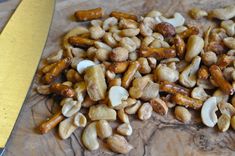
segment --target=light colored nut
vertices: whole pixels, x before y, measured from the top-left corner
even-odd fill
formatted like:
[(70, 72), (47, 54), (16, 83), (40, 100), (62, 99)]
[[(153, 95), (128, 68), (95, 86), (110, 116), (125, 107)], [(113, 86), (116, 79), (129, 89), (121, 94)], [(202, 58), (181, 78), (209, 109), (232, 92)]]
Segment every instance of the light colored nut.
[(135, 51), (137, 47), (135, 43), (131, 38), (127, 37), (123, 37), (120, 41), (120, 45), (125, 48), (130, 52), (131, 52)]
[(165, 81), (174, 82), (178, 80), (179, 78), (179, 72), (176, 70), (174, 70), (170, 68), (163, 64), (159, 64), (156, 69), (154, 73), (154, 78), (158, 80), (159, 81)]
[(107, 79), (110, 81), (111, 80), (115, 78), (116, 74), (113, 72), (109, 70), (107, 70), (105, 74)]
[(74, 116), (71, 117), (66, 119), (62, 121), (59, 125), (59, 134), (62, 139), (66, 139), (70, 137), (73, 132), (77, 129), (77, 126), (73, 124), (74, 120)]
[(112, 35), (114, 39), (118, 42), (120, 42), (123, 37), (120, 35), (119, 36), (119, 32), (117, 33), (113, 33)]
[(234, 17), (235, 15), (235, 5), (229, 5), (231, 6), (227, 6), (223, 8), (220, 8), (212, 10), (209, 12), (209, 17), (214, 18), (216, 18), (222, 20), (228, 20)]
[(82, 113), (79, 112), (75, 115), (74, 120), (74, 125), (76, 125), (78, 127), (85, 127), (87, 123), (87, 119), (86, 118)]
[(147, 120), (151, 117), (153, 109), (151, 105), (149, 105), (151, 104), (147, 102), (147, 103), (142, 104), (138, 111), (138, 118), (141, 120)]
[(179, 26), (175, 28), (176, 33), (179, 34), (183, 32), (188, 29), (186, 26)]
[(216, 87), (207, 79), (205, 80), (203, 79), (199, 79), (198, 78), (197, 83), (198, 86), (203, 88), (204, 89), (212, 89)]
[(168, 19), (162, 16), (160, 16), (160, 19), (161, 21), (169, 23), (175, 27), (181, 26), (184, 25), (185, 19), (180, 13), (176, 12), (175, 14), (174, 12), (173, 18), (170, 18)]
[(218, 105), (219, 111), (220, 109), (221, 114), (226, 114), (230, 116), (230, 117), (234, 115), (235, 115), (235, 107), (229, 103), (225, 102), (220, 102)]
[(218, 121), (217, 126), (218, 124), (218, 129), (222, 132), (224, 132), (228, 130), (229, 129), (231, 117), (230, 116), (226, 114), (222, 114), (219, 118)]
[(126, 108), (126, 107), (134, 105), (137, 101), (138, 100), (131, 98), (126, 99), (128, 100), (123, 100), (121, 104), (113, 108), (117, 110), (118, 110)]
[(166, 115), (168, 111), (168, 109), (167, 105), (164, 101), (159, 98), (155, 98), (151, 100), (150, 103), (152, 105), (153, 109), (155, 112), (160, 114), (161, 115)]
[(105, 33), (104, 37), (103, 38), (106, 43), (111, 47), (113, 47), (117, 45), (117, 43), (112, 34), (113, 33), (108, 32), (110, 33)]
[(186, 87), (189, 87), (190, 88), (195, 86), (196, 82), (196, 76), (197, 76), (196, 74), (199, 68), (201, 60), (201, 57), (197, 56), (192, 60), (191, 64), (186, 67), (182, 72), (179, 77), (179, 79), (180, 83)]
[(152, 36), (154, 39), (164, 41), (164, 39), (163, 35), (157, 32), (154, 32), (152, 35)]
[(221, 27), (225, 29), (227, 34), (229, 35), (227, 36), (233, 36), (235, 33), (235, 24), (232, 20), (228, 20), (226, 21), (222, 21), (221, 23)]
[(93, 122), (89, 124), (84, 130), (82, 134), (82, 140), (83, 144), (87, 149), (91, 150), (95, 150), (99, 148), (99, 144), (97, 136), (97, 132), (96, 127), (97, 122)]
[(146, 37), (148, 36), (152, 36), (153, 30), (147, 25), (143, 23), (141, 23), (139, 29), (140, 27), (140, 34)]
[(120, 32), (118, 25), (114, 25), (109, 28), (109, 32), (119, 34)]
[(71, 87), (72, 87), (73, 83), (69, 81), (66, 81), (61, 84)]
[(216, 63), (218, 59), (215, 53), (211, 51), (207, 51), (209, 52), (206, 52), (201, 55), (202, 57), (202, 61), (205, 65), (209, 66)]
[(83, 73), (87, 68), (95, 65), (96, 64), (92, 61), (88, 60), (84, 60), (80, 61), (77, 65), (77, 70), (80, 74), (84, 74)]
[(110, 51), (106, 50), (108, 49), (99, 48), (96, 52), (95, 54), (95, 58), (96, 58), (100, 61), (107, 61), (109, 59)]
[(191, 97), (197, 99), (204, 101), (207, 99), (208, 99), (209, 96), (202, 87), (196, 87), (192, 90), (191, 95)]
[(103, 28), (104, 30), (108, 30), (111, 26), (117, 25), (118, 21), (115, 17), (111, 17), (107, 18), (106, 20), (104, 20), (103, 24)]
[(133, 28), (134, 29), (138, 27), (138, 23), (135, 21), (131, 19), (128, 19), (122, 18), (119, 23), (119, 28), (122, 29), (126, 29)]
[(151, 41), (150, 47), (153, 48), (169, 48), (170, 47), (168, 43), (164, 41), (156, 39), (152, 42)]
[(148, 57), (147, 59), (150, 67), (152, 68), (150, 69), (155, 69), (157, 64), (157, 60), (153, 57)]
[(115, 107), (121, 104), (122, 102), (122, 100), (126, 100), (127, 99), (129, 95), (128, 91), (124, 88), (120, 86), (115, 86), (111, 87), (108, 94), (109, 102), (109, 103), (111, 107)]
[(162, 13), (156, 10), (152, 10), (148, 13), (147, 13), (146, 17), (158, 17), (162, 15)]
[(96, 125), (97, 131), (98, 136), (102, 139), (104, 139), (110, 137), (112, 134), (112, 128), (109, 123), (105, 120), (99, 120)]
[(203, 17), (208, 15), (209, 14), (205, 11), (198, 8), (194, 8), (192, 9), (191, 9), (189, 13), (191, 17), (195, 19), (199, 19)]
[(207, 99), (204, 103), (201, 110), (201, 115), (202, 121), (206, 126), (210, 127), (214, 127), (218, 120), (216, 115), (216, 111), (218, 110), (217, 106), (217, 102), (216, 97), (211, 97)]
[(223, 41), (226, 46), (231, 49), (235, 49), (235, 38), (231, 37), (226, 37), (228, 38), (224, 38)]
[(139, 47), (140, 49), (141, 43), (141, 41), (138, 37), (134, 36), (130, 38), (134, 41), (134, 42), (136, 45), (137, 50)]
[(147, 74), (151, 72), (151, 69), (148, 63), (148, 60), (146, 58), (142, 57), (141, 56), (138, 60), (139, 64), (140, 62), (140, 67), (138, 71), (142, 74)]
[(187, 49), (186, 47), (187, 51), (186, 52), (185, 59), (187, 62), (191, 62), (191, 61), (194, 57), (199, 55), (202, 50), (204, 46), (204, 40), (200, 37), (197, 35), (193, 35), (189, 37), (187, 44)]
[(126, 113), (130, 115), (132, 114), (136, 114), (136, 113), (140, 107), (141, 106), (141, 102), (139, 101), (137, 101), (134, 105), (126, 107), (125, 110)]
[(100, 20), (97, 19), (95, 20), (90, 21), (91, 25), (94, 26), (102, 26), (103, 22), (104, 21)]
[(233, 71), (234, 73), (235, 71), (234, 67), (228, 67), (223, 70), (223, 74), (224, 78), (228, 81), (232, 81), (233, 80), (232, 75)]
[(40, 85), (42, 86), (38, 86), (36, 89), (39, 94), (46, 95), (51, 94), (50, 87), (50, 85)]
[(110, 54), (110, 59), (113, 61), (126, 61), (128, 58), (128, 53), (129, 53), (127, 49), (122, 47), (116, 47), (118, 48), (114, 48)]
[(102, 48), (102, 49), (106, 49), (107, 51), (111, 51), (112, 49), (110, 46), (104, 43), (99, 41), (95, 41), (94, 44), (97, 49)]
[(113, 86), (121, 86), (121, 78), (115, 78), (109, 81), (109, 88), (111, 88)]
[(91, 26), (89, 30), (90, 32), (90, 37), (93, 39), (97, 40), (103, 37), (105, 33), (105, 31), (99, 26), (92, 26), (92, 28)]
[(72, 99), (68, 100), (67, 99), (63, 106), (62, 109), (62, 114), (66, 117), (70, 117), (77, 113), (80, 109), (81, 107), (81, 102), (75, 101)]
[(142, 96), (144, 87), (148, 84), (149, 81), (151, 81), (149, 77), (141, 77), (139, 78), (135, 78), (132, 83), (132, 86), (129, 90), (130, 96), (133, 98), (137, 99), (141, 97)]
[(228, 95), (221, 90), (219, 89), (217, 89), (213, 94), (214, 97), (216, 97), (218, 103), (223, 102), (227, 102), (229, 98), (229, 95)]
[(97, 120), (116, 120), (116, 111), (113, 109), (108, 107), (104, 104), (100, 104), (98, 105), (90, 106), (88, 115), (89, 117), (92, 121)]
[(177, 62), (176, 67), (179, 72), (181, 72), (188, 66), (188, 62), (187, 62), (184, 60), (179, 61), (181, 62)]
[(122, 136), (117, 134), (113, 134), (115, 135), (111, 136), (107, 139), (107, 143), (110, 149), (114, 152), (120, 153), (122, 154), (126, 154), (130, 152), (133, 148), (133, 146), (127, 142), (127, 140)]
[(188, 123), (191, 119), (191, 113), (187, 110), (189, 109), (185, 109), (187, 108), (181, 106), (177, 106), (175, 109), (175, 113), (174, 111), (176, 118), (177, 119), (180, 121), (184, 123)]
[(137, 52), (130, 52), (128, 58), (130, 61), (136, 61), (138, 57), (138, 56)]
[(235, 129), (235, 116), (233, 116), (232, 115), (231, 119), (230, 123), (231, 121), (231, 126), (233, 129), (234, 131)]
[(47, 56), (47, 59), (46, 59), (48, 63), (54, 63), (62, 59), (63, 55), (63, 50), (62, 49), (60, 50), (56, 53), (52, 55), (51, 54), (48, 58)]
[(121, 119), (119, 120), (125, 123), (129, 123), (129, 119), (127, 114), (125, 113), (124, 109), (119, 109), (117, 114), (119, 119)]
[(132, 37), (138, 35), (140, 31), (141, 30), (137, 28), (133, 29), (132, 28), (130, 29), (124, 29), (120, 31), (120, 35), (124, 37)]
[(117, 127), (117, 132), (122, 135), (126, 136), (130, 136), (131, 135), (133, 131), (131, 125), (128, 123), (124, 123), (120, 125)]
[(148, 101), (152, 99), (157, 97), (158, 95), (159, 97), (159, 84), (151, 82), (152, 81), (149, 81), (142, 91), (143, 92), (141, 96), (141, 100)]
[(150, 36), (145, 37), (142, 41), (142, 45), (143, 47), (147, 47), (155, 40), (154, 37)]
[(154, 28), (157, 23), (157, 22), (154, 18), (150, 17), (144, 17), (142, 21), (144, 25), (152, 29), (154, 29)]
[(97, 50), (98, 49), (94, 47), (90, 47), (88, 48), (86, 54), (87, 52), (87, 56), (89, 59), (93, 59), (93, 57), (94, 57)]
[(82, 103), (82, 107), (88, 108), (96, 103), (95, 101), (91, 100), (92, 99), (88, 96), (90, 95), (87, 95)]

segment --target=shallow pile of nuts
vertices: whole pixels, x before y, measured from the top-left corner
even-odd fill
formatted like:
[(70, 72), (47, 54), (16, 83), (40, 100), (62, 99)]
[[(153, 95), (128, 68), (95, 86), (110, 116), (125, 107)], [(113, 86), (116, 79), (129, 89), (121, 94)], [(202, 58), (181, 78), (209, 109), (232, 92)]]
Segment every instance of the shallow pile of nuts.
[[(59, 134), (62, 139), (68, 138), (78, 127), (84, 127), (82, 138), (83, 145), (90, 150), (95, 150), (99, 148), (98, 138), (104, 141), (113, 152), (126, 154), (134, 147), (123, 137), (132, 135), (132, 127), (128, 116), (136, 114), (139, 120), (148, 120), (151, 116), (153, 111), (161, 115), (166, 115), (169, 109), (175, 109), (175, 118), (184, 123), (190, 122), (191, 116), (190, 109), (200, 112), (202, 121), (207, 127), (213, 127), (217, 124), (220, 131), (225, 132), (231, 126), (235, 129), (235, 98), (234, 94), (235, 88), (235, 22), (229, 19), (235, 17), (235, 5), (224, 8), (216, 9), (209, 12), (195, 8), (190, 11), (190, 15), (196, 19), (206, 16), (222, 20), (219, 27), (209, 27), (202, 37), (197, 27), (184, 25), (186, 19), (179, 13), (175, 13), (172, 18), (165, 18), (160, 11), (153, 10), (143, 17), (138, 18), (134, 15), (122, 12), (113, 11), (107, 19), (99, 20), (103, 15), (103, 8), (76, 11), (75, 16), (78, 21), (90, 21), (90, 27), (76, 27), (66, 34), (63, 41), (63, 49), (54, 55), (48, 57), (46, 65), (41, 69), (43, 85), (37, 87), (37, 92), (44, 95), (55, 94), (63, 98), (60, 104), (62, 110), (43, 123), (38, 127), (41, 133), (46, 133), (59, 124)], [(64, 73), (66, 80), (61, 82), (54, 81)], [(110, 123), (119, 120), (122, 124), (113, 128)], [(81, 113), (80, 109), (88, 109), (88, 114)]]

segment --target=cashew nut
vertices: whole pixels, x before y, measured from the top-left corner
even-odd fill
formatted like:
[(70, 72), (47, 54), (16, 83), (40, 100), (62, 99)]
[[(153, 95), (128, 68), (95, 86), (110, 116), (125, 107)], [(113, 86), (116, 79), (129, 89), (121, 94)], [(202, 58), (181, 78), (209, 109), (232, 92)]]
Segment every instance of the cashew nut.
[(96, 127), (97, 122), (93, 122), (89, 124), (84, 130), (82, 134), (82, 140), (83, 144), (87, 149), (91, 150), (95, 150), (99, 148), (99, 144), (97, 136), (97, 132)]
[(102, 139), (104, 139), (110, 137), (112, 134), (112, 128), (109, 123), (105, 120), (99, 120), (96, 125), (97, 131), (98, 136)]
[(180, 75), (179, 78), (180, 83), (186, 87), (189, 87), (190, 88), (195, 86), (196, 82), (196, 76), (197, 76), (196, 74), (199, 68), (201, 60), (201, 57), (197, 56), (192, 60), (191, 64), (186, 67)]
[(126, 100), (127, 99), (129, 95), (128, 91), (124, 88), (120, 86), (114, 86), (110, 88), (108, 95), (110, 105), (113, 107), (120, 105), (122, 102), (122, 100)]
[(185, 19), (180, 13), (176, 12), (175, 14), (174, 12), (173, 18), (170, 18), (168, 19), (162, 16), (160, 16), (160, 19), (161, 21), (169, 23), (175, 27), (181, 26), (184, 25)]
[(116, 111), (113, 109), (108, 107), (108, 106), (104, 104), (100, 104), (98, 105), (90, 106), (88, 115), (89, 117), (92, 121), (97, 120), (116, 120)]
[(117, 132), (122, 135), (126, 136), (130, 136), (131, 135), (133, 131), (131, 125), (128, 123), (124, 123), (120, 125), (117, 127)]
[(200, 87), (196, 87), (192, 90), (191, 95), (191, 97), (197, 99), (204, 101), (207, 99), (208, 99), (209, 95), (205, 92), (204, 88), (203, 88), (199, 86)]
[(216, 115), (216, 111), (218, 110), (217, 106), (217, 102), (216, 97), (211, 97), (207, 99), (204, 103), (201, 110), (201, 115), (202, 121), (206, 126), (210, 127), (214, 127), (218, 120)]
[(150, 11), (149, 13), (147, 13), (146, 17), (154, 17), (152, 18), (157, 17), (158, 17), (162, 15), (162, 13), (156, 10), (154, 10)]
[(59, 125), (59, 134), (62, 139), (66, 139), (70, 137), (70, 136), (77, 128), (77, 126), (73, 124), (74, 122), (74, 116), (70, 117), (62, 121)]
[(227, 7), (215, 9), (209, 12), (209, 17), (214, 18), (216, 18), (222, 20), (228, 20), (234, 17), (235, 15), (235, 5), (231, 5), (229, 6), (225, 6)]
[(125, 110), (126, 113), (130, 115), (132, 114), (136, 114), (136, 113), (140, 107), (141, 106), (141, 102), (139, 101), (137, 101), (134, 105), (126, 107)]

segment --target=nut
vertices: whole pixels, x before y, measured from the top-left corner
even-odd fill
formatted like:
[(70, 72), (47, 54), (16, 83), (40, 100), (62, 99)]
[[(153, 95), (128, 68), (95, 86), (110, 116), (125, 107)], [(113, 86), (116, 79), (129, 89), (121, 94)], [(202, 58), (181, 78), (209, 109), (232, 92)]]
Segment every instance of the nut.
[(124, 18), (125, 19), (131, 19), (137, 21), (137, 17), (134, 15), (128, 13), (116, 11), (112, 11), (110, 15), (111, 17), (115, 17), (120, 20), (120, 19)]
[(226, 46), (231, 49), (235, 49), (235, 38), (231, 37), (226, 37), (228, 38), (224, 38), (223, 41)]
[(113, 33), (107, 32), (105, 33), (103, 38), (106, 43), (111, 47), (115, 47), (117, 44), (117, 43), (112, 34)]
[(105, 33), (105, 31), (99, 26), (92, 26), (91, 28), (90, 26), (90, 30), (89, 28), (91, 38), (97, 40), (103, 37)]
[(206, 52), (201, 55), (202, 57), (202, 61), (205, 65), (209, 66), (216, 63), (218, 59), (215, 53), (211, 51), (207, 51), (209, 52)]
[(74, 120), (74, 125), (76, 125), (78, 127), (85, 127), (87, 123), (87, 119), (86, 118), (82, 113), (79, 112), (75, 115)]
[(141, 120), (147, 120), (151, 117), (153, 109), (150, 103), (146, 102), (147, 103), (143, 103), (139, 109), (138, 112), (138, 118)]
[(89, 117), (92, 121), (97, 120), (116, 120), (116, 111), (113, 109), (108, 107), (104, 104), (100, 104), (98, 105), (90, 106), (88, 115)]
[(194, 8), (192, 9), (191, 9), (189, 13), (191, 17), (195, 19), (199, 19), (203, 17), (208, 15), (209, 14), (205, 11), (198, 8)]
[(109, 81), (115, 78), (116, 74), (113, 72), (109, 70), (106, 70), (105, 75), (108, 80)]
[(218, 121), (217, 126), (218, 124), (218, 129), (222, 132), (224, 132), (228, 130), (229, 129), (231, 117), (226, 114), (222, 114), (219, 118)]
[(187, 30), (188, 28), (185, 26), (177, 26), (179, 27), (175, 27), (175, 30), (177, 34), (179, 34)]
[(74, 120), (74, 116), (70, 117), (62, 121), (59, 125), (59, 134), (62, 139), (66, 139), (70, 137), (73, 132), (77, 129), (77, 126), (73, 124)]
[(96, 125), (97, 133), (100, 138), (103, 139), (110, 137), (112, 134), (112, 128), (109, 123), (105, 120), (99, 120)]
[(141, 77), (139, 78), (135, 78), (133, 81), (132, 86), (129, 90), (130, 96), (133, 98), (137, 99), (141, 97), (143, 93), (143, 90), (148, 83), (150, 81), (151, 81), (149, 77)]
[(122, 79), (122, 85), (124, 88), (128, 88), (134, 77), (133, 77), (136, 72), (139, 68), (140, 65), (138, 61), (132, 61), (134, 62), (130, 62), (130, 63), (127, 70), (124, 74), (123, 78)]
[(208, 99), (209, 96), (202, 87), (195, 87), (191, 92), (191, 97), (197, 99), (204, 101), (207, 99)]
[(130, 38), (134, 41), (134, 42), (136, 45), (137, 50), (139, 47), (140, 49), (141, 43), (141, 41), (138, 37), (134, 36)]
[(75, 101), (71, 98), (69, 98), (64, 104), (62, 108), (62, 114), (66, 117), (70, 117), (77, 113), (80, 109), (81, 107), (81, 102)]
[(165, 41), (160, 40), (156, 39), (154, 39), (154, 40), (150, 45), (151, 48), (169, 48), (170, 47), (168, 43)]
[(226, 21), (222, 21), (221, 23), (221, 27), (227, 31), (225, 32), (229, 35), (227, 36), (233, 36), (235, 33), (235, 24), (232, 20), (228, 20)]
[(51, 55), (48, 57), (46, 58), (48, 59), (46, 59), (48, 63), (54, 63), (62, 59), (63, 55), (63, 50), (59, 50), (56, 54)]
[(152, 10), (148, 13), (147, 13), (146, 17), (158, 17), (162, 15), (162, 13), (156, 10)]
[(136, 113), (140, 107), (141, 106), (141, 102), (139, 101), (137, 101), (134, 105), (126, 107), (125, 110), (126, 113), (130, 115), (132, 114), (136, 114)]
[(216, 115), (216, 111), (218, 110), (217, 106), (217, 102), (216, 97), (211, 97), (207, 99), (204, 103), (201, 110), (201, 115), (202, 121), (206, 126), (210, 127), (214, 127), (218, 120)]
[(115, 135), (111, 136), (107, 139), (107, 143), (110, 149), (113, 151), (118, 153), (125, 154), (129, 153), (133, 148), (133, 146), (127, 142), (127, 140), (122, 136), (117, 134), (113, 134)]
[(103, 25), (103, 29), (106, 31), (107, 30), (112, 26), (117, 25), (118, 21), (117, 18), (113, 17), (111, 17), (107, 18), (105, 21), (104, 19)]
[(143, 36), (148, 37), (152, 36), (153, 30), (147, 25), (143, 23), (141, 23), (139, 27), (140, 29), (140, 34)]
[[(226, 80), (229, 81), (233, 80), (233, 77), (232, 77), (233, 75), (232, 75), (234, 73), (235, 74), (235, 70), (234, 67), (228, 67), (223, 70), (223, 74)], [(235, 75), (234, 76), (235, 76)]]
[(166, 22), (174, 26), (175, 27), (181, 26), (184, 25), (185, 19), (180, 13), (176, 12), (175, 14), (174, 12), (173, 18), (170, 18), (168, 19), (162, 16), (160, 16), (160, 20), (163, 22)]
[(110, 54), (110, 59), (113, 61), (126, 61), (128, 58), (128, 52), (129, 54), (128, 50), (122, 47), (116, 47), (118, 48), (114, 48)]
[(128, 60), (132, 61), (136, 61), (138, 57), (138, 53), (136, 52), (130, 52), (128, 58)]
[(120, 31), (120, 35), (124, 37), (132, 37), (138, 35), (140, 31), (140, 29), (136, 28), (135, 29), (131, 28), (129, 29), (123, 29)]
[(129, 119), (127, 114), (125, 113), (124, 109), (119, 109), (117, 114), (119, 119), (123, 122), (125, 123), (129, 123)]
[(87, 95), (82, 103), (82, 107), (83, 107), (87, 108), (95, 104), (96, 102), (92, 100), (91, 99), (88, 95)]
[(121, 86), (121, 78), (115, 78), (109, 81), (109, 88), (111, 88), (113, 86)]
[(157, 97), (159, 94), (159, 84), (151, 82), (152, 81), (149, 81), (142, 91), (143, 92), (141, 96), (141, 100), (148, 101), (152, 99), (153, 98)]
[(134, 105), (137, 101), (138, 100), (131, 98), (126, 99), (128, 100), (123, 100), (121, 104), (115, 107), (114, 109), (118, 110), (126, 108), (126, 107)]
[(77, 70), (80, 74), (84, 74), (82, 73), (89, 67), (96, 65), (93, 61), (87, 60), (84, 60), (80, 61), (77, 65)]
[(73, 83), (69, 81), (66, 81), (61, 84), (71, 87), (73, 86)]
[(209, 12), (209, 17), (214, 18), (216, 18), (222, 20), (228, 20), (234, 17), (235, 15), (235, 5), (229, 5), (231, 6), (227, 6), (223, 8), (220, 8), (212, 10)]
[(176, 106), (175, 108), (175, 112), (174, 112), (177, 119), (182, 122), (184, 123), (188, 123), (191, 119), (191, 113), (188, 111), (189, 110), (184, 107), (180, 106)]
[(155, 40), (154, 37), (150, 36), (146, 36), (148, 37), (144, 37), (144, 39), (142, 41), (142, 47), (147, 47)]
[(153, 57), (149, 57), (147, 58), (148, 62), (148, 63), (151, 69), (155, 69), (157, 64), (157, 60)]
[(232, 116), (231, 119), (230, 123), (231, 121), (231, 126), (235, 131), (235, 116)]
[(191, 61), (194, 57), (199, 55), (202, 50), (204, 46), (204, 40), (200, 37), (196, 35), (191, 35), (193, 36), (190, 36), (187, 43), (187, 48), (185, 49), (187, 49), (185, 57), (185, 59), (187, 62), (191, 62)]
[(97, 132), (96, 127), (97, 122), (91, 122), (84, 130), (82, 134), (82, 140), (83, 144), (87, 149), (91, 150), (95, 150), (99, 148), (99, 144), (97, 136)]
[(126, 136), (130, 136), (131, 135), (133, 131), (131, 125), (128, 123), (124, 123), (120, 125), (117, 127), (117, 132), (122, 135)]
[(119, 28), (122, 29), (134, 29), (138, 27), (138, 24), (135, 20), (122, 18), (121, 20), (120, 18), (119, 24)]
[(120, 86), (115, 86), (111, 87), (108, 94), (109, 102), (109, 103), (111, 107), (115, 107), (121, 104), (122, 102), (122, 100), (126, 100), (127, 99), (129, 95), (128, 91), (124, 88)]
[(75, 83), (82, 80), (82, 78), (78, 72), (73, 69), (71, 69), (67, 71), (66, 75), (66, 79), (71, 82), (74, 83)]
[(198, 74), (197, 78), (198, 76), (198, 79), (208, 79), (209, 77), (209, 71), (207, 67), (205, 66), (201, 66), (198, 71), (197, 76)]
[(138, 61), (140, 64), (139, 72), (142, 74), (147, 74), (151, 72), (151, 69), (148, 63), (148, 60), (146, 58), (140, 57), (138, 60)]
[(110, 46), (104, 43), (99, 41), (95, 41), (94, 44), (97, 49), (101, 48), (102, 49), (106, 49), (107, 51), (111, 51), (112, 49)]
[(176, 82), (179, 78), (179, 72), (176, 70), (174, 70), (170, 68), (163, 64), (159, 64), (155, 71), (154, 70), (154, 75), (155, 79), (157, 79), (159, 81), (163, 81)]
[(168, 108), (165, 102), (159, 98), (155, 98), (151, 100), (150, 103), (152, 106), (154, 111), (160, 114), (161, 115), (166, 115), (168, 111)]
[(129, 63), (128, 61), (124, 61), (122, 62), (116, 62), (112, 63), (109, 67), (109, 70), (117, 74), (119, 74), (125, 72), (127, 70)]
[(36, 89), (39, 94), (46, 95), (51, 94), (50, 87), (50, 85), (40, 85), (42, 86), (38, 86)]
[(94, 19), (96, 20), (91, 20), (90, 23), (92, 26), (102, 26), (103, 22), (102, 20)]
[(225, 102), (224, 103), (223, 101), (218, 104), (219, 111), (220, 109), (221, 114), (225, 114), (231, 117), (231, 116), (235, 115), (235, 107), (229, 103)]
[(106, 50), (108, 49), (99, 48), (96, 52), (95, 57), (97, 59), (100, 61), (107, 61), (109, 58), (110, 51)]
[(155, 30), (161, 34), (165, 37), (171, 37), (175, 35), (176, 34), (174, 26), (172, 24), (165, 22), (161, 22), (163, 23), (160, 23), (155, 26)]
[(196, 76), (197, 76), (196, 74), (199, 68), (201, 60), (201, 57), (197, 56), (192, 60), (191, 64), (186, 67), (181, 73), (179, 77), (179, 82), (186, 87), (189, 87), (190, 88), (195, 86), (196, 82)]
[(127, 37), (123, 37), (120, 41), (120, 45), (125, 48), (130, 52), (132, 52), (136, 50), (137, 46), (133, 40), (131, 38)]

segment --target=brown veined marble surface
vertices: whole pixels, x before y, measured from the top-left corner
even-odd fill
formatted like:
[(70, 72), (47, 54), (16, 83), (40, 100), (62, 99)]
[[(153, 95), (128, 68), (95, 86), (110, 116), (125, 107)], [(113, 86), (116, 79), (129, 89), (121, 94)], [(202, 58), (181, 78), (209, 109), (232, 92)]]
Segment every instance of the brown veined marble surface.
[[(190, 111), (194, 114), (193, 119), (189, 124), (185, 125), (177, 121), (172, 114), (173, 110), (170, 110), (167, 116), (163, 116), (153, 113), (151, 119), (144, 122), (139, 121), (135, 116), (131, 118), (131, 124), (133, 128), (133, 134), (126, 139), (135, 147), (128, 155), (133, 156), (184, 156), (212, 156), (219, 155), (228, 156), (235, 155), (235, 132), (231, 129), (224, 133), (220, 133), (217, 128), (207, 128), (202, 125), (199, 116), (200, 112)], [(39, 135), (35, 129), (41, 122), (52, 115), (52, 113), (56, 112), (58, 101), (54, 101), (47, 97), (39, 95), (35, 92), (34, 88), (38, 84), (36, 75), (31, 88), (26, 99), (14, 129), (6, 147), (5, 156), (94, 156), (105, 156), (120, 155), (107, 150), (104, 143), (100, 142), (101, 149), (92, 152), (85, 149), (82, 144), (80, 138), (82, 129), (76, 130), (68, 140), (61, 140), (57, 133), (57, 128), (45, 135)], [(44, 58), (53, 52), (57, 51), (60, 47), (61, 39), (67, 31), (74, 27), (83, 24), (75, 22), (72, 16), (77, 9), (84, 9), (98, 7), (105, 8), (106, 15), (113, 10), (118, 10), (130, 12), (139, 15), (146, 13), (152, 9), (156, 9), (162, 12), (167, 16), (172, 15), (176, 11), (182, 13), (187, 19), (186, 23), (190, 25), (195, 25), (201, 28), (201, 30), (205, 30), (210, 24), (215, 24), (203, 19), (196, 21), (191, 20), (187, 15), (188, 10), (193, 7), (197, 7), (208, 10), (227, 5), (234, 4), (235, 0), (57, 0), (55, 13), (45, 50), (42, 57)], [(10, 0), (0, 3), (0, 31), (2, 29), (20, 1), (18, 0)]]

